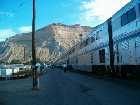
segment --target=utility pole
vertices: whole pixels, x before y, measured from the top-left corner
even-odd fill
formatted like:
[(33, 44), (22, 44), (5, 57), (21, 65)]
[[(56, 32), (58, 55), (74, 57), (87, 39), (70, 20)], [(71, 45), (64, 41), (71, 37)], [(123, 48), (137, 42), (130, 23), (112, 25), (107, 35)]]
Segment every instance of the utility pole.
[(38, 78), (39, 79), (38, 77), (36, 63), (36, 52), (35, 39), (35, 27), (36, 13), (36, 5), (35, 0), (31, 1), (33, 2), (32, 6), (33, 4), (33, 9), (32, 16), (33, 14), (32, 21), (32, 65), (33, 79), (33, 90), (35, 90), (39, 88)]
[(112, 32), (112, 26), (111, 19), (113, 18), (109, 18), (108, 21), (108, 25), (109, 39), (109, 45), (110, 59), (110, 63), (111, 71), (113, 74), (114, 75), (115, 74), (114, 69), (114, 54), (113, 45)]

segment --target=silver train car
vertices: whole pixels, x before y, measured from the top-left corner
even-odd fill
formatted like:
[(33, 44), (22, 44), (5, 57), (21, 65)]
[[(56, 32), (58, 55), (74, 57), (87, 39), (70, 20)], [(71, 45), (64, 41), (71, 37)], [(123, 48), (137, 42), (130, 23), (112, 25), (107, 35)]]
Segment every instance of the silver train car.
[(55, 63), (56, 65), (60, 65), (66, 62), (68, 66), (73, 69), (78, 70), (93, 72), (99, 70), (108, 70), (112, 72), (114, 71), (117, 72), (121, 72), (122, 75), (127, 75), (127, 72), (139, 72), (140, 66), (139, 68), (140, 62), (140, 0), (133, 0), (127, 4), (120, 10), (110, 18), (103, 23), (95, 27), (91, 33), (89, 35), (82, 39), (80, 43), (78, 43), (74, 46), (67, 52), (60, 57)]

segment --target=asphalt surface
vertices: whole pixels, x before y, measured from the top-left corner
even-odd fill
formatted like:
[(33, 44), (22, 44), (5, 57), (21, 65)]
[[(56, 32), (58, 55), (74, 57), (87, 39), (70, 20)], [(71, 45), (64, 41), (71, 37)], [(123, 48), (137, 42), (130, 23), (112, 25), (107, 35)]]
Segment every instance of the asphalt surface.
[(139, 82), (130, 81), (126, 80), (122, 80), (106, 78), (102, 78), (94, 76), (90, 76), (77, 73), (68, 72), (64, 73), (62, 70), (58, 69), (52, 69), (54, 70), (49, 70), (46, 74), (40, 77), (40, 89), (36, 91), (32, 91), (32, 80), (31, 78), (18, 80), (2, 81), (0, 81), (0, 105), (140, 105), (140, 87), (138, 84)]

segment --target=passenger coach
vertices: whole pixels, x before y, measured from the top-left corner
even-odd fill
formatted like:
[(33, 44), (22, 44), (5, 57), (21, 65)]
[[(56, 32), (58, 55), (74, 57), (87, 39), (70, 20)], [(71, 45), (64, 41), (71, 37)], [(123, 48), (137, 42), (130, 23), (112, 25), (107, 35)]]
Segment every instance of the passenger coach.
[(132, 73), (139, 72), (140, 58), (140, 7), (140, 0), (132, 0), (120, 10), (110, 18), (103, 23), (95, 27), (94, 28), (92, 32), (81, 40), (81, 42), (74, 46), (67, 52), (56, 61), (56, 64), (60, 65), (64, 63), (76, 70), (80, 70), (92, 72), (99, 70), (121, 72), (122, 75), (126, 75), (128, 73)]

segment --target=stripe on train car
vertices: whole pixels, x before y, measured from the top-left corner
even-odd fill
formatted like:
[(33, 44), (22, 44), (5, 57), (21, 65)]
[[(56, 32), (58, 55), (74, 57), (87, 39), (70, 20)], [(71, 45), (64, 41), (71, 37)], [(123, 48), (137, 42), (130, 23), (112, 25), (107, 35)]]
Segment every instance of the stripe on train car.
[(123, 40), (127, 40), (140, 36), (140, 29), (138, 30), (136, 30), (126, 34), (122, 34), (118, 36), (120, 37), (114, 38), (113, 37), (114, 43), (114, 44), (120, 42), (125, 41)]
[[(115, 44), (119, 42), (124, 42), (122, 41), (126, 40), (137, 37), (138, 36), (140, 36), (140, 29), (136, 30), (126, 34), (125, 34), (118, 35), (122, 37), (113, 38), (113, 43)], [(90, 45), (90, 47), (88, 46), (82, 50), (85, 50), (83, 51), (80, 53), (79, 54), (79, 55), (87, 53), (98, 50), (99, 49), (104, 48), (108, 46), (109, 46), (109, 42), (104, 42), (106, 43), (101, 43), (100, 46), (95, 46), (93, 49)], [(125, 48), (128, 46), (124, 46)], [(88, 49), (88, 47), (89, 47), (89, 48)]]

